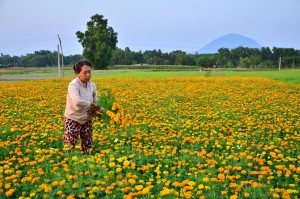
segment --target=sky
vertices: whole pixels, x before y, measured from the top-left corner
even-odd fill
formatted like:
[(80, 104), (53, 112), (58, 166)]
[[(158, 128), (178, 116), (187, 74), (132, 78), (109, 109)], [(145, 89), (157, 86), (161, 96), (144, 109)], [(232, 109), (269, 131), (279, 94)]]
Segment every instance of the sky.
[(108, 26), (112, 27), (118, 34), (118, 40), (117, 47), (123, 49), (127, 47), (133, 51), (140, 51), (159, 49), (163, 52), (170, 52), (176, 50), (180, 50), (190, 53), (197, 51), (212, 41), (224, 35), (234, 33), (253, 39), (263, 47), (278, 47), (300, 49), (300, 0), (108, 0), (8, 0), (0, 0), (0, 53), (12, 56), (21, 56), (41, 50), (57, 51), (58, 41), (58, 34), (61, 40), (64, 55), (82, 54), (83, 49), (76, 35), (77, 31), (84, 32), (88, 29), (86, 25), (93, 15), (99, 14), (108, 20)]

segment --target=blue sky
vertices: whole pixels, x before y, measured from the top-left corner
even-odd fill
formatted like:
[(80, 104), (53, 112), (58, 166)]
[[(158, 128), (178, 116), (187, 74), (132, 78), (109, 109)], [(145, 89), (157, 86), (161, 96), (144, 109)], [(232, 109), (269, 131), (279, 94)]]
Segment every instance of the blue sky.
[(78, 31), (85, 32), (86, 24), (94, 14), (101, 14), (108, 20), (108, 24), (118, 33), (118, 47), (123, 49), (128, 46), (132, 51), (160, 49), (164, 52), (170, 52), (174, 50), (182, 50), (188, 53), (196, 51), (203, 47), (211, 41), (224, 35), (232, 33), (239, 34), (253, 39), (263, 47), (283, 47), (300, 49), (300, 0), (172, 0), (64, 0), (0, 0), (0, 53), (20, 56), (40, 50), (57, 51), (58, 33), (61, 39), (64, 55), (82, 54), (82, 47), (77, 38), (75, 32)]

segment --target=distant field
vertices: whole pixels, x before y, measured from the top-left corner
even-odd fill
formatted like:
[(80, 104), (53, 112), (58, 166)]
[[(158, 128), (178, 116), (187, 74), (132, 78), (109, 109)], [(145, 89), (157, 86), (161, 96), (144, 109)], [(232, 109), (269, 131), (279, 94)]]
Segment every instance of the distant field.
[[(139, 78), (175, 77), (194, 76), (204, 76), (208, 77), (213, 76), (236, 76), (262, 77), (266, 77), (282, 81), (291, 83), (300, 84), (300, 70), (298, 69), (291, 70), (271, 71), (266, 71), (232, 70), (228, 70), (217, 69), (213, 70), (206, 70), (201, 72), (197, 71), (162, 71), (140, 70), (93, 70), (93, 77), (110, 78), (136, 77)], [(58, 77), (58, 73), (56, 68), (50, 67), (52, 68), (31, 68), (27, 69), (7, 70), (0, 70), (0, 82), (13, 81), (33, 79), (49, 78)], [(64, 73), (64, 77), (75, 77), (74, 73), (71, 68), (65, 68)]]
[(291, 70), (271, 71), (226, 71), (218, 70), (214, 70), (205, 73), (206, 76), (240, 76), (247, 77), (245, 76), (254, 77), (266, 77), (281, 81), (293, 83), (300, 84), (300, 70)]

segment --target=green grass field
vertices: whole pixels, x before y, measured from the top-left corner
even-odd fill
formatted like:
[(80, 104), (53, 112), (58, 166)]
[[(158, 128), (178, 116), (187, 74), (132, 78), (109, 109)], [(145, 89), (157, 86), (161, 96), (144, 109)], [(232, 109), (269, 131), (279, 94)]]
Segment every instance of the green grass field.
[[(195, 76), (204, 76), (208, 77), (217, 76), (236, 76), (262, 77), (266, 77), (282, 81), (291, 83), (300, 84), (300, 69), (289, 70), (285, 69), (286, 70), (274, 71), (264, 71), (234, 70), (230, 70), (214, 69), (216, 70), (201, 71), (203, 72), (195, 71), (162, 71), (140, 70), (93, 70), (92, 77), (111, 78), (126, 78), (130, 77), (143, 78), (172, 77)], [(28, 79), (36, 77), (42, 78), (45, 77), (58, 77), (57, 68), (52, 67), (50, 68), (40, 68), (18, 69), (14, 71), (12, 70), (5, 72), (5, 70), (0, 71), (0, 82), (7, 81)], [(75, 76), (74, 73), (70, 67), (64, 69), (64, 77), (71, 77)]]

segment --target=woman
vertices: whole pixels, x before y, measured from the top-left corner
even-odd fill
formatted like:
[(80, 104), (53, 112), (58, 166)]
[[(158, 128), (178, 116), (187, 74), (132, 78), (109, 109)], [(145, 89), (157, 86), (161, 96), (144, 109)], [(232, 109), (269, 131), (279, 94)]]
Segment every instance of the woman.
[(77, 142), (79, 136), (80, 136), (81, 142), (82, 151), (86, 154), (92, 146), (92, 111), (96, 109), (103, 113), (104, 109), (102, 108), (96, 107), (98, 100), (97, 96), (96, 87), (94, 83), (90, 80), (91, 76), (91, 62), (84, 60), (76, 63), (73, 67), (73, 69), (77, 77), (71, 81), (68, 87), (67, 99), (66, 100), (65, 119), (64, 140), (64, 144), (70, 145), (74, 148)]

